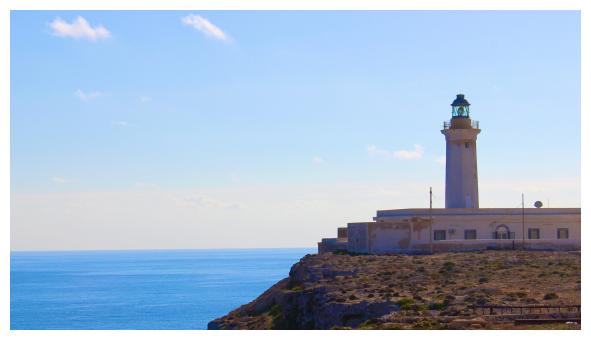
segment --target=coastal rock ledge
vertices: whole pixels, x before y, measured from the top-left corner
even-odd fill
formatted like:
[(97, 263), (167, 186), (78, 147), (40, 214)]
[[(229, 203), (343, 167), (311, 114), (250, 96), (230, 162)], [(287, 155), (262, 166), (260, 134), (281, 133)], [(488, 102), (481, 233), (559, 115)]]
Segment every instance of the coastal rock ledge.
[[(540, 327), (514, 324), (515, 315), (500, 314), (484, 315), (473, 310), (472, 305), (580, 305), (580, 252), (502, 251), (492, 251), (465, 253), (442, 253), (431, 255), (361, 255), (342, 253), (307, 255), (292, 267), (288, 277), (278, 282), (253, 301), (236, 309), (227, 315), (209, 322), (208, 329), (472, 329), (483, 328), (496, 329)], [(520, 314), (520, 318), (551, 318), (560, 319), (581, 317), (574, 311), (549, 312), (548, 313)], [(580, 329), (580, 324), (556, 322), (542, 327), (553, 329)]]

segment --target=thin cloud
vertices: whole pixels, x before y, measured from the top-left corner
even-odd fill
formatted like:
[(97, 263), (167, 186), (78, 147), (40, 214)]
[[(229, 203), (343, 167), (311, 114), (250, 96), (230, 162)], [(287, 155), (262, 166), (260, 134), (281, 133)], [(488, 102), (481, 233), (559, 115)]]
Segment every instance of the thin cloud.
[(407, 159), (416, 159), (421, 158), (424, 152), (424, 148), (420, 145), (416, 144), (414, 146), (414, 150), (398, 150), (393, 153), (394, 158)]
[(92, 27), (86, 19), (80, 16), (78, 16), (71, 24), (59, 18), (57, 18), (49, 24), (52, 29), (55, 36), (72, 38), (77, 39), (84, 39), (94, 41), (108, 39), (112, 34), (103, 26), (98, 26)]
[(72, 183), (73, 181), (73, 180), (66, 178), (57, 176), (52, 178), (51, 177), (51, 181), (58, 184), (63, 184)]
[(151, 183), (141, 182), (136, 182), (135, 184), (134, 182), (134, 187), (142, 189), (154, 189), (159, 188), (159, 186), (155, 184)]
[(201, 208), (220, 209), (227, 209), (231, 210), (244, 208), (244, 204), (237, 202), (228, 202), (217, 200), (213, 198), (205, 196), (197, 195), (191, 195), (189, 196), (183, 197), (179, 200), (185, 204), (192, 206)]
[(374, 156), (387, 158), (392, 157), (392, 153), (390, 151), (383, 149), (379, 148), (375, 145), (371, 145), (367, 146), (367, 151), (370, 156)]
[(140, 102), (145, 103), (149, 102), (151, 101), (151, 97), (147, 96), (142, 96), (139, 98)]
[(120, 127), (128, 127), (130, 124), (126, 121), (115, 121), (114, 120), (113, 125)]
[(314, 163), (318, 163), (316, 164), (323, 163), (324, 161), (324, 159), (322, 157), (318, 156), (314, 156), (313, 159)]
[(74, 95), (83, 101), (90, 101), (102, 96), (104, 94), (98, 91), (86, 92), (85, 92), (79, 89), (77, 89), (74, 93)]
[(225, 32), (205, 18), (198, 15), (191, 14), (187, 16), (182, 18), (181, 17), (181, 22), (185, 25), (195, 28), (206, 36), (214, 39), (226, 42), (230, 42), (231, 40), (229, 36)]
[(422, 157), (424, 153), (424, 149), (421, 145), (415, 144), (413, 150), (401, 150), (391, 151), (377, 147), (376, 145), (371, 145), (367, 146), (367, 151), (370, 156), (380, 157), (385, 158), (410, 159), (417, 159)]
[(229, 180), (233, 183), (238, 183), (242, 182), (242, 178), (239, 176), (235, 174), (232, 173), (228, 175)]
[(435, 158), (435, 162), (439, 164), (440, 165), (445, 165), (446, 163), (446, 156), (442, 156)]

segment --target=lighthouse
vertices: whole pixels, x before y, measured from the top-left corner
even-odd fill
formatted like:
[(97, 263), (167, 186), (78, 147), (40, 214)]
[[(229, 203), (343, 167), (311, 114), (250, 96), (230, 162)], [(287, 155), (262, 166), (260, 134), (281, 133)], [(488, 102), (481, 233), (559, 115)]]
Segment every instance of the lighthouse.
[(473, 121), (470, 117), (470, 104), (465, 98), (464, 94), (458, 94), (452, 105), (452, 116), (450, 121), (444, 122), (442, 133), (445, 135), (446, 143), (446, 171), (445, 208), (479, 208), (478, 185), (477, 160), (476, 139), (480, 131), (478, 121)]
[(476, 139), (480, 132), (479, 123), (470, 119), (470, 104), (463, 94), (458, 94), (453, 102), (451, 120), (444, 122), (442, 131), (446, 141), (446, 172), (445, 209), (437, 208), (411, 208), (378, 210), (370, 222), (355, 222), (339, 228), (335, 238), (324, 238), (318, 244), (318, 253), (328, 253), (338, 251), (346, 251), (352, 253), (383, 254), (452, 251), (467, 251), (492, 249), (515, 249), (516, 240), (520, 240), (521, 248), (528, 249), (561, 250), (581, 250), (581, 208), (575, 208), (507, 208), (479, 208)]

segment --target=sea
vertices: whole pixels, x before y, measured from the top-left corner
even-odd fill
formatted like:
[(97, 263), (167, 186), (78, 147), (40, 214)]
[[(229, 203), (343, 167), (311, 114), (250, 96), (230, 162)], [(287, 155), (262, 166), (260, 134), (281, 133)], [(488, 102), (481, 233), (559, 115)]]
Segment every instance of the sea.
[(11, 252), (10, 283), (10, 327), (14, 330), (100, 330), (104, 329), (173, 330), (206, 329), (209, 321), (226, 314), (243, 304), (250, 302), (278, 281), (287, 276), (292, 265), (305, 255), (316, 253), (316, 249), (308, 248), (286, 249), (249, 249), (82, 251)]

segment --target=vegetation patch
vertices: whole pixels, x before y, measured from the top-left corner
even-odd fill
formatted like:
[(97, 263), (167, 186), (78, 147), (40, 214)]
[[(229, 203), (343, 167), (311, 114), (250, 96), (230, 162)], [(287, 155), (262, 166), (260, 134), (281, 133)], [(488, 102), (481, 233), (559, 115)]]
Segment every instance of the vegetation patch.
[(396, 302), (398, 306), (399, 306), (401, 310), (411, 310), (415, 303), (414, 299), (410, 298), (402, 298)]
[[(536, 304), (579, 305), (581, 292), (580, 253), (540, 251), (485, 251), (460, 253), (439, 253), (431, 255), (372, 255), (356, 256), (348, 253), (311, 255), (305, 257), (293, 267), (287, 285), (279, 285), (275, 291), (265, 292), (256, 303), (246, 305), (215, 321), (218, 328), (225, 329), (310, 329), (314, 328), (361, 329), (524, 329), (531, 326), (523, 325), (516, 326), (506, 320), (489, 320), (485, 323), (469, 323), (476, 317), (472, 305), (532, 305)], [(553, 325), (539, 325), (540, 329), (579, 329), (581, 325)], [(454, 320), (466, 320), (461, 326), (449, 324)], [(368, 306), (361, 313), (357, 308), (361, 304)], [(270, 305), (265, 311), (259, 311), (260, 305)], [(384, 315), (376, 315), (374, 311), (383, 311)], [(275, 299), (270, 304), (265, 299)], [(313, 324), (322, 319), (321, 325)], [(356, 273), (344, 277), (344, 273)]]

